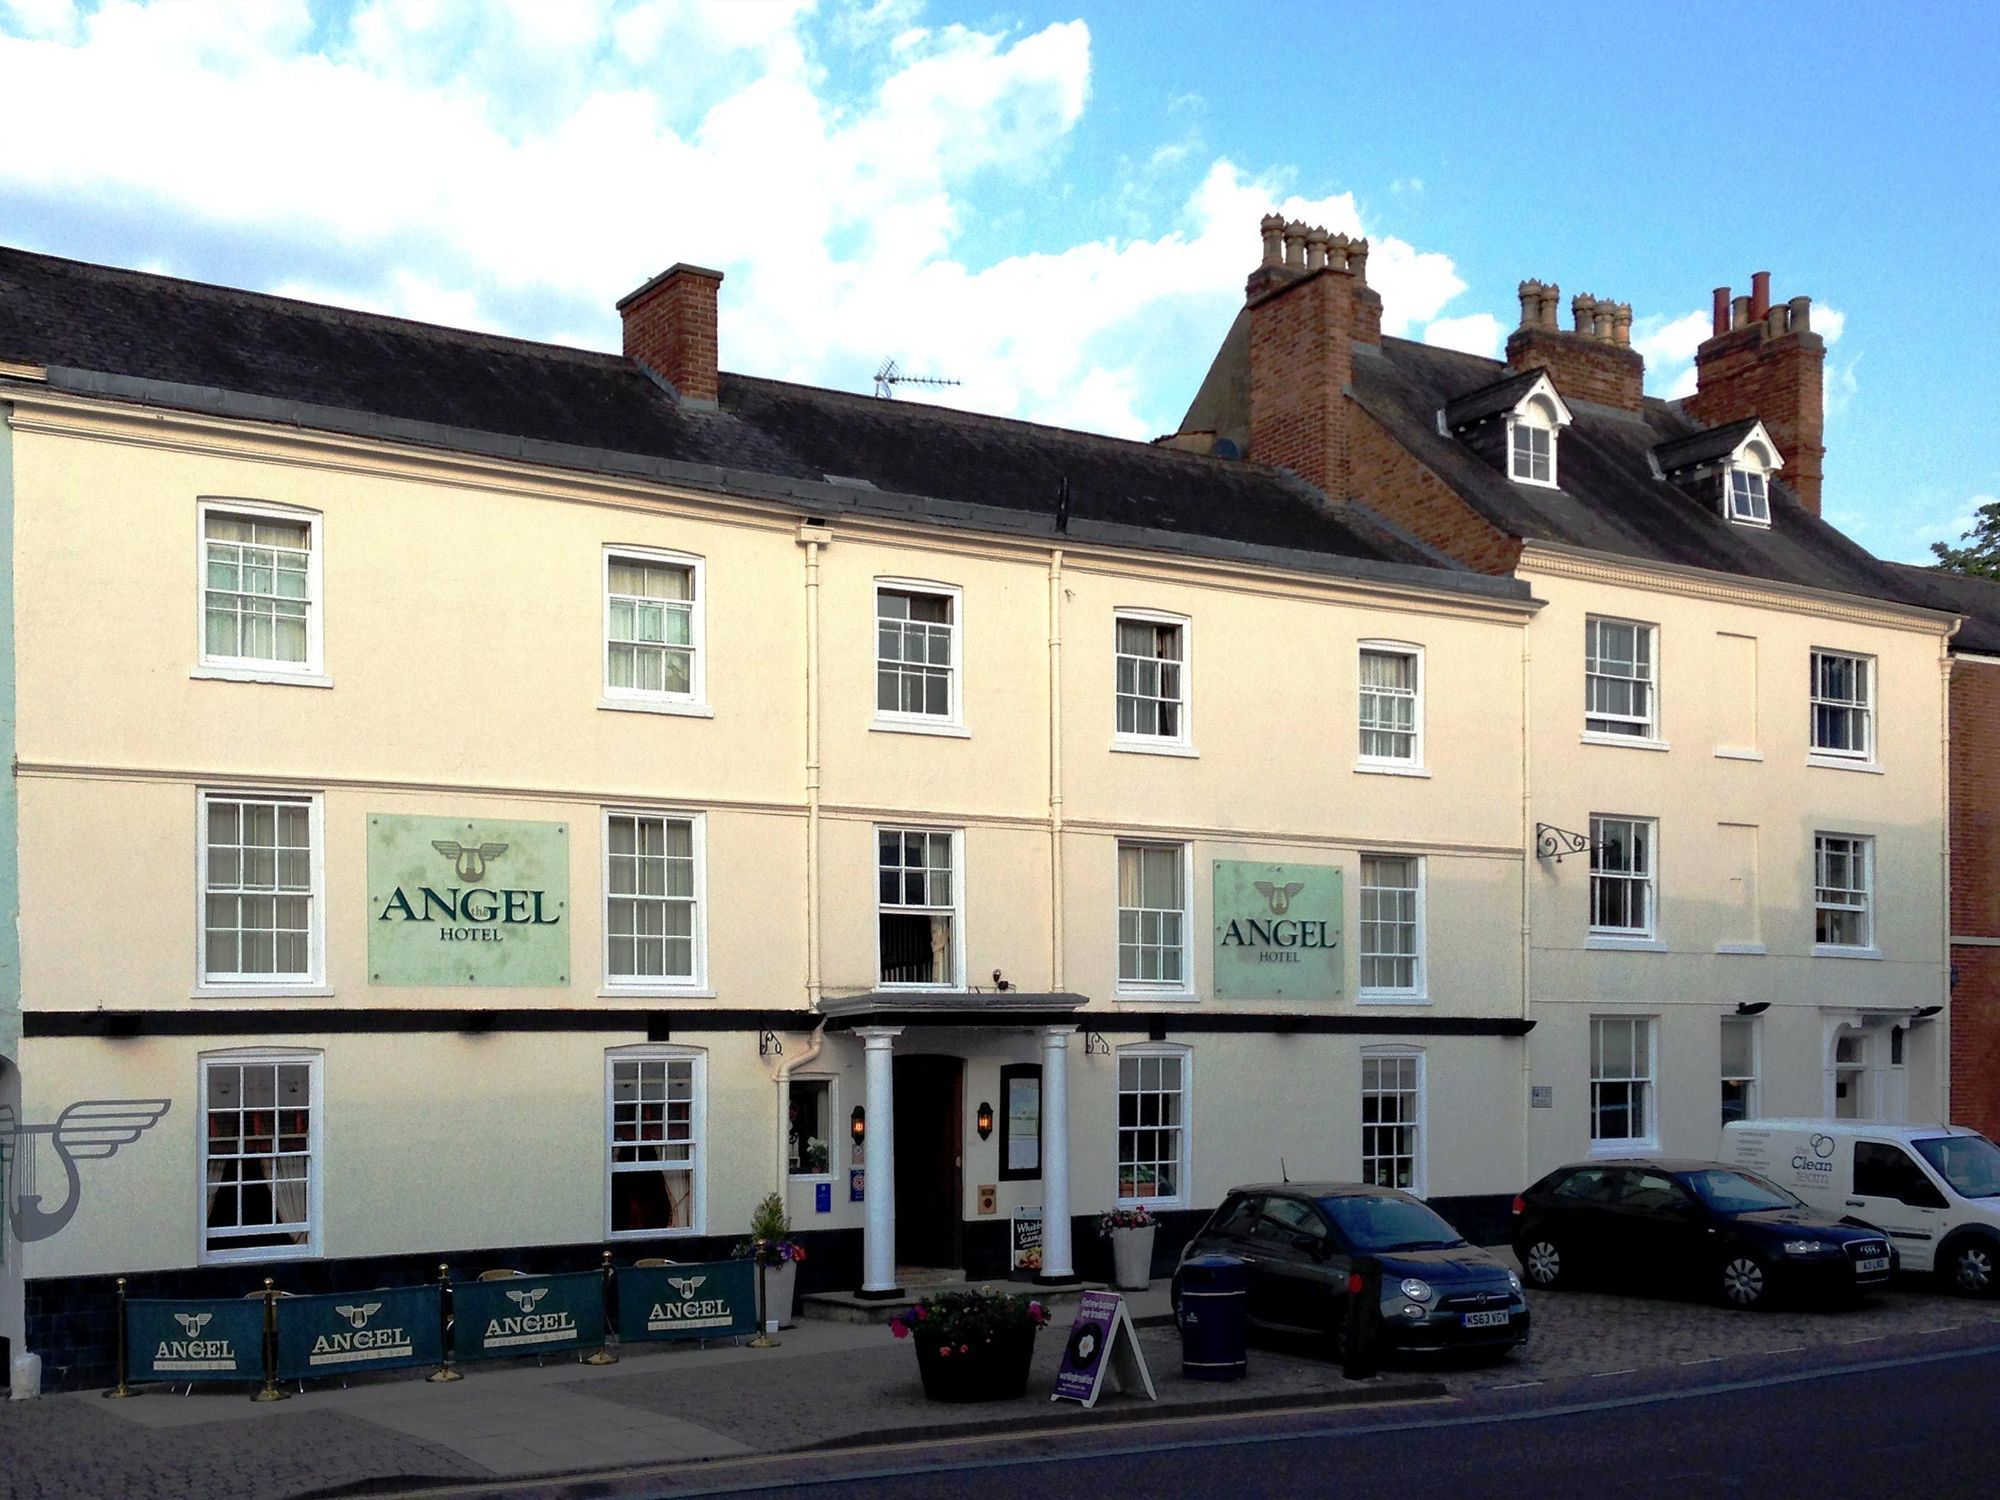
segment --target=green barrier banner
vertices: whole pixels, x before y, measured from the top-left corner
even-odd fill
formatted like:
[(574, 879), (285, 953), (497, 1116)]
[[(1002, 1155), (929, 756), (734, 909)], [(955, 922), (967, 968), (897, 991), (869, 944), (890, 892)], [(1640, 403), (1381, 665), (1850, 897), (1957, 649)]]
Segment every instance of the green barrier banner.
[(455, 1357), (462, 1360), (602, 1347), (606, 1335), (601, 1272), (589, 1272), (453, 1283), (453, 1349)]
[(439, 1364), (442, 1358), (441, 1293), (435, 1285), (352, 1293), (280, 1298), (277, 1305), (278, 1339), (278, 1379), (290, 1380), (344, 1375), (348, 1373)]
[(621, 1342), (664, 1339), (717, 1338), (753, 1334), (757, 1327), (754, 1261), (742, 1260), (619, 1269), (615, 1274), (618, 1305), (618, 1334)]
[(132, 1381), (260, 1381), (264, 1376), (264, 1300), (260, 1298), (192, 1301), (130, 1300), (126, 1305), (128, 1379)]

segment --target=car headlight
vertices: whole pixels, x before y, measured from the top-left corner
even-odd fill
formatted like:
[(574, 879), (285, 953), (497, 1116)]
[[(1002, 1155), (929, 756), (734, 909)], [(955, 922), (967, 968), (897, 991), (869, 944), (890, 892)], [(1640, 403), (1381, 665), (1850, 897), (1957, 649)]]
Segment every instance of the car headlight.
[(1520, 1278), (1516, 1273), (1509, 1271), (1508, 1280), (1511, 1290), (1517, 1295), (1523, 1293), (1523, 1286)]
[(1810, 1240), (1792, 1240), (1784, 1243), (1783, 1247), (1784, 1253), (1790, 1256), (1805, 1257), (1836, 1253), (1839, 1247), (1829, 1242)]
[(1400, 1283), (1400, 1290), (1405, 1297), (1414, 1301), (1428, 1301), (1432, 1296), (1432, 1288), (1423, 1280), (1416, 1278), (1407, 1278)]

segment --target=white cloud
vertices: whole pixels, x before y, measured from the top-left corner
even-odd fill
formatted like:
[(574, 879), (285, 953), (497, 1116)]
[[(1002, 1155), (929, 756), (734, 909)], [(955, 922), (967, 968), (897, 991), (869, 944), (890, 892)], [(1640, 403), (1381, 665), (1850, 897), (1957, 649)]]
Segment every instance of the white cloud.
[(1467, 316), (1435, 319), (1424, 329), (1423, 342), (1490, 358), (1499, 358), (1507, 331), (1500, 319), (1489, 313), (1476, 313)]
[(1846, 313), (1824, 304), (1814, 307), (1810, 315), (1813, 330), (1818, 333), (1829, 347), (1838, 342), (1844, 332)]
[(1424, 178), (1411, 176), (1395, 178), (1390, 185), (1391, 192), (1399, 195), (1406, 194), (1421, 194), (1425, 188)]
[[(1258, 256), (1257, 219), (1270, 209), (1352, 235), (1366, 228), (1351, 192), (1310, 199), (1182, 140), (1159, 145), (1162, 227), (1142, 238), (1081, 238), (1026, 253), (980, 257), (978, 227), (989, 190), (1045, 194), (1091, 98), (1091, 34), (1081, 20), (1016, 31), (921, 25), (909, 0), (819, 17), (805, 0), (753, 6), (680, 0), (404, 4), (375, 0), (318, 31), (303, 0), (248, 6), (111, 0), (80, 19), (58, 0), (0, 0), (0, 90), (15, 118), (66, 120), (27, 151), (0, 153), (0, 195), (58, 205), (117, 204), (151, 253), (196, 276), (187, 245), (224, 241), (269, 267), (261, 284), (302, 296), (468, 326), (617, 346), (616, 298), (676, 259), (724, 269), (722, 345), (726, 368), (860, 389), (885, 353), (911, 371), (959, 377), (951, 403), (1144, 437), (1171, 423), (1193, 391), (1180, 372), (1225, 329)], [(1368, 276), (1383, 298), (1385, 331), (1497, 346), (1497, 319), (1440, 316), (1466, 285), (1448, 256), (1376, 233)], [(859, 53), (840, 93), (817, 61), (831, 40)], [(1198, 96), (1180, 96), (1170, 110), (1200, 111)]]
[(1677, 365), (1691, 362), (1700, 343), (1710, 335), (1712, 322), (1709, 314), (1698, 311), (1671, 319), (1656, 314), (1635, 321), (1632, 342), (1650, 366), (1656, 364)]

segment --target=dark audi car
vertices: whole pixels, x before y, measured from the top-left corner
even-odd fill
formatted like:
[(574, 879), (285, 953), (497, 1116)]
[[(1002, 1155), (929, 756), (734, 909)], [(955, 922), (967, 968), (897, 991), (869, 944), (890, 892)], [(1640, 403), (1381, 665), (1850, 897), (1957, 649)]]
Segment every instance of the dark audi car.
[(1785, 1295), (1808, 1301), (1849, 1301), (1888, 1282), (1894, 1266), (1890, 1243), (1883, 1231), (1853, 1220), (1834, 1220), (1810, 1210), (1797, 1196), (1751, 1172), (1715, 1163), (1631, 1160), (1578, 1163), (1553, 1171), (1514, 1200), (1513, 1244), (1530, 1286), (1544, 1290), (1587, 1280), (1627, 1290), (1696, 1292), (1746, 1310)]
[[(1350, 1278), (1357, 1257), (1379, 1261), (1384, 1346), (1420, 1352), (1473, 1347), (1504, 1351), (1526, 1342), (1531, 1321), (1520, 1281), (1496, 1256), (1470, 1245), (1425, 1203), (1397, 1190), (1351, 1184), (1288, 1183), (1234, 1188), (1183, 1252), (1182, 1261), (1214, 1253), (1235, 1257), (1249, 1264), (1248, 1316), (1253, 1327), (1326, 1338), (1329, 1352), (1337, 1352), (1347, 1318)], [(1171, 1292), (1178, 1307), (1182, 1275), (1177, 1268)]]

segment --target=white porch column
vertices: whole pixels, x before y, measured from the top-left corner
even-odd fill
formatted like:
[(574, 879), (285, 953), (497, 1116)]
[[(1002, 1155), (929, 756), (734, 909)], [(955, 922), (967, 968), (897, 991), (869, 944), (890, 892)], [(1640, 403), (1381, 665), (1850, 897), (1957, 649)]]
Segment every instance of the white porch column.
[(901, 1027), (860, 1027), (854, 1032), (864, 1042), (865, 1078), (864, 1196), (865, 1211), (863, 1296), (893, 1297), (902, 1295), (896, 1276), (893, 1086), (893, 1040), (900, 1035)]
[(1049, 1026), (1042, 1031), (1042, 1086), (1041, 1133), (1043, 1188), (1043, 1265), (1039, 1280), (1046, 1282), (1074, 1281), (1068, 1165), (1066, 1069), (1071, 1026)]

